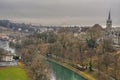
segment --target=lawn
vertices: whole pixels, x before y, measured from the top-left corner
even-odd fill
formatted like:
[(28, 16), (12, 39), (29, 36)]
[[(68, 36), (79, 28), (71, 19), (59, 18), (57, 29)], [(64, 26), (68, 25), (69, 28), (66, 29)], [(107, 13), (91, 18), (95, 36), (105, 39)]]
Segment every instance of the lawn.
[(12, 67), (0, 67), (0, 80), (28, 80), (28, 77), (24, 69), (23, 69), (19, 67), (16, 66)]

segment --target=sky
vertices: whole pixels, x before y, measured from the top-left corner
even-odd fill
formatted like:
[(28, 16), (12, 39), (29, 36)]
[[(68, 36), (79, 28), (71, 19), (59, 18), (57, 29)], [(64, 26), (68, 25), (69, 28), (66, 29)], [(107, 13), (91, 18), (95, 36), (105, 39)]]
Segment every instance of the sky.
[(92, 25), (96, 24), (96, 23), (104, 26), (106, 25), (106, 21), (108, 16), (109, 10), (111, 10), (111, 15), (113, 23), (113, 27), (114, 26), (120, 27), (120, 0), (0, 0), (0, 19), (6, 19), (11, 20), (16, 22), (20, 22), (31, 23), (45, 25), (82, 25)]

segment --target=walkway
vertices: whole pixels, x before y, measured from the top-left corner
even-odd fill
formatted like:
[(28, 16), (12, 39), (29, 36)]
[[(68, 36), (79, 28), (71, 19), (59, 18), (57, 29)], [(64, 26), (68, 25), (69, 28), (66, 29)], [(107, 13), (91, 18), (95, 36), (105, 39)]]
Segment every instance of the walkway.
[(18, 65), (17, 61), (14, 61), (10, 62), (0, 62), (0, 66), (2, 67), (3, 66), (17, 66)]

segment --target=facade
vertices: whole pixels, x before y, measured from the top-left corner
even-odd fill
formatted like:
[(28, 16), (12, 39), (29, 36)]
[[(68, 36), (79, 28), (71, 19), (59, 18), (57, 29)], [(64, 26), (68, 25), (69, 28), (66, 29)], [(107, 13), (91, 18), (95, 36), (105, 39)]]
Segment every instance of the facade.
[(16, 62), (13, 58), (13, 55), (11, 54), (5, 54), (0, 57), (1, 58), (0, 61), (0, 67), (3, 66), (17, 66), (18, 65), (17, 60)]
[(4, 54), (3, 56), (2, 54), (1, 61), (6, 62), (10, 62), (14, 61), (13, 56), (15, 55), (9, 54)]
[(3, 61), (13, 61), (13, 56), (11, 55), (4, 55), (2, 58)]

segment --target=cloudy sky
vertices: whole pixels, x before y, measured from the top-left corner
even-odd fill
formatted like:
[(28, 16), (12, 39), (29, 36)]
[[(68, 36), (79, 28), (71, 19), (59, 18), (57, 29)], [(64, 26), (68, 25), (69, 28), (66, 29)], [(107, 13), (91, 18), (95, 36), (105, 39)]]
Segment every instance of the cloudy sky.
[(106, 19), (107, 19), (109, 10), (111, 9), (111, 11), (113, 23), (114, 26), (120, 26), (120, 0), (0, 0), (0, 19), (8, 19), (14, 21), (30, 23), (36, 23), (46, 25), (92, 25), (96, 23), (98, 23), (102, 25), (105, 25)]

